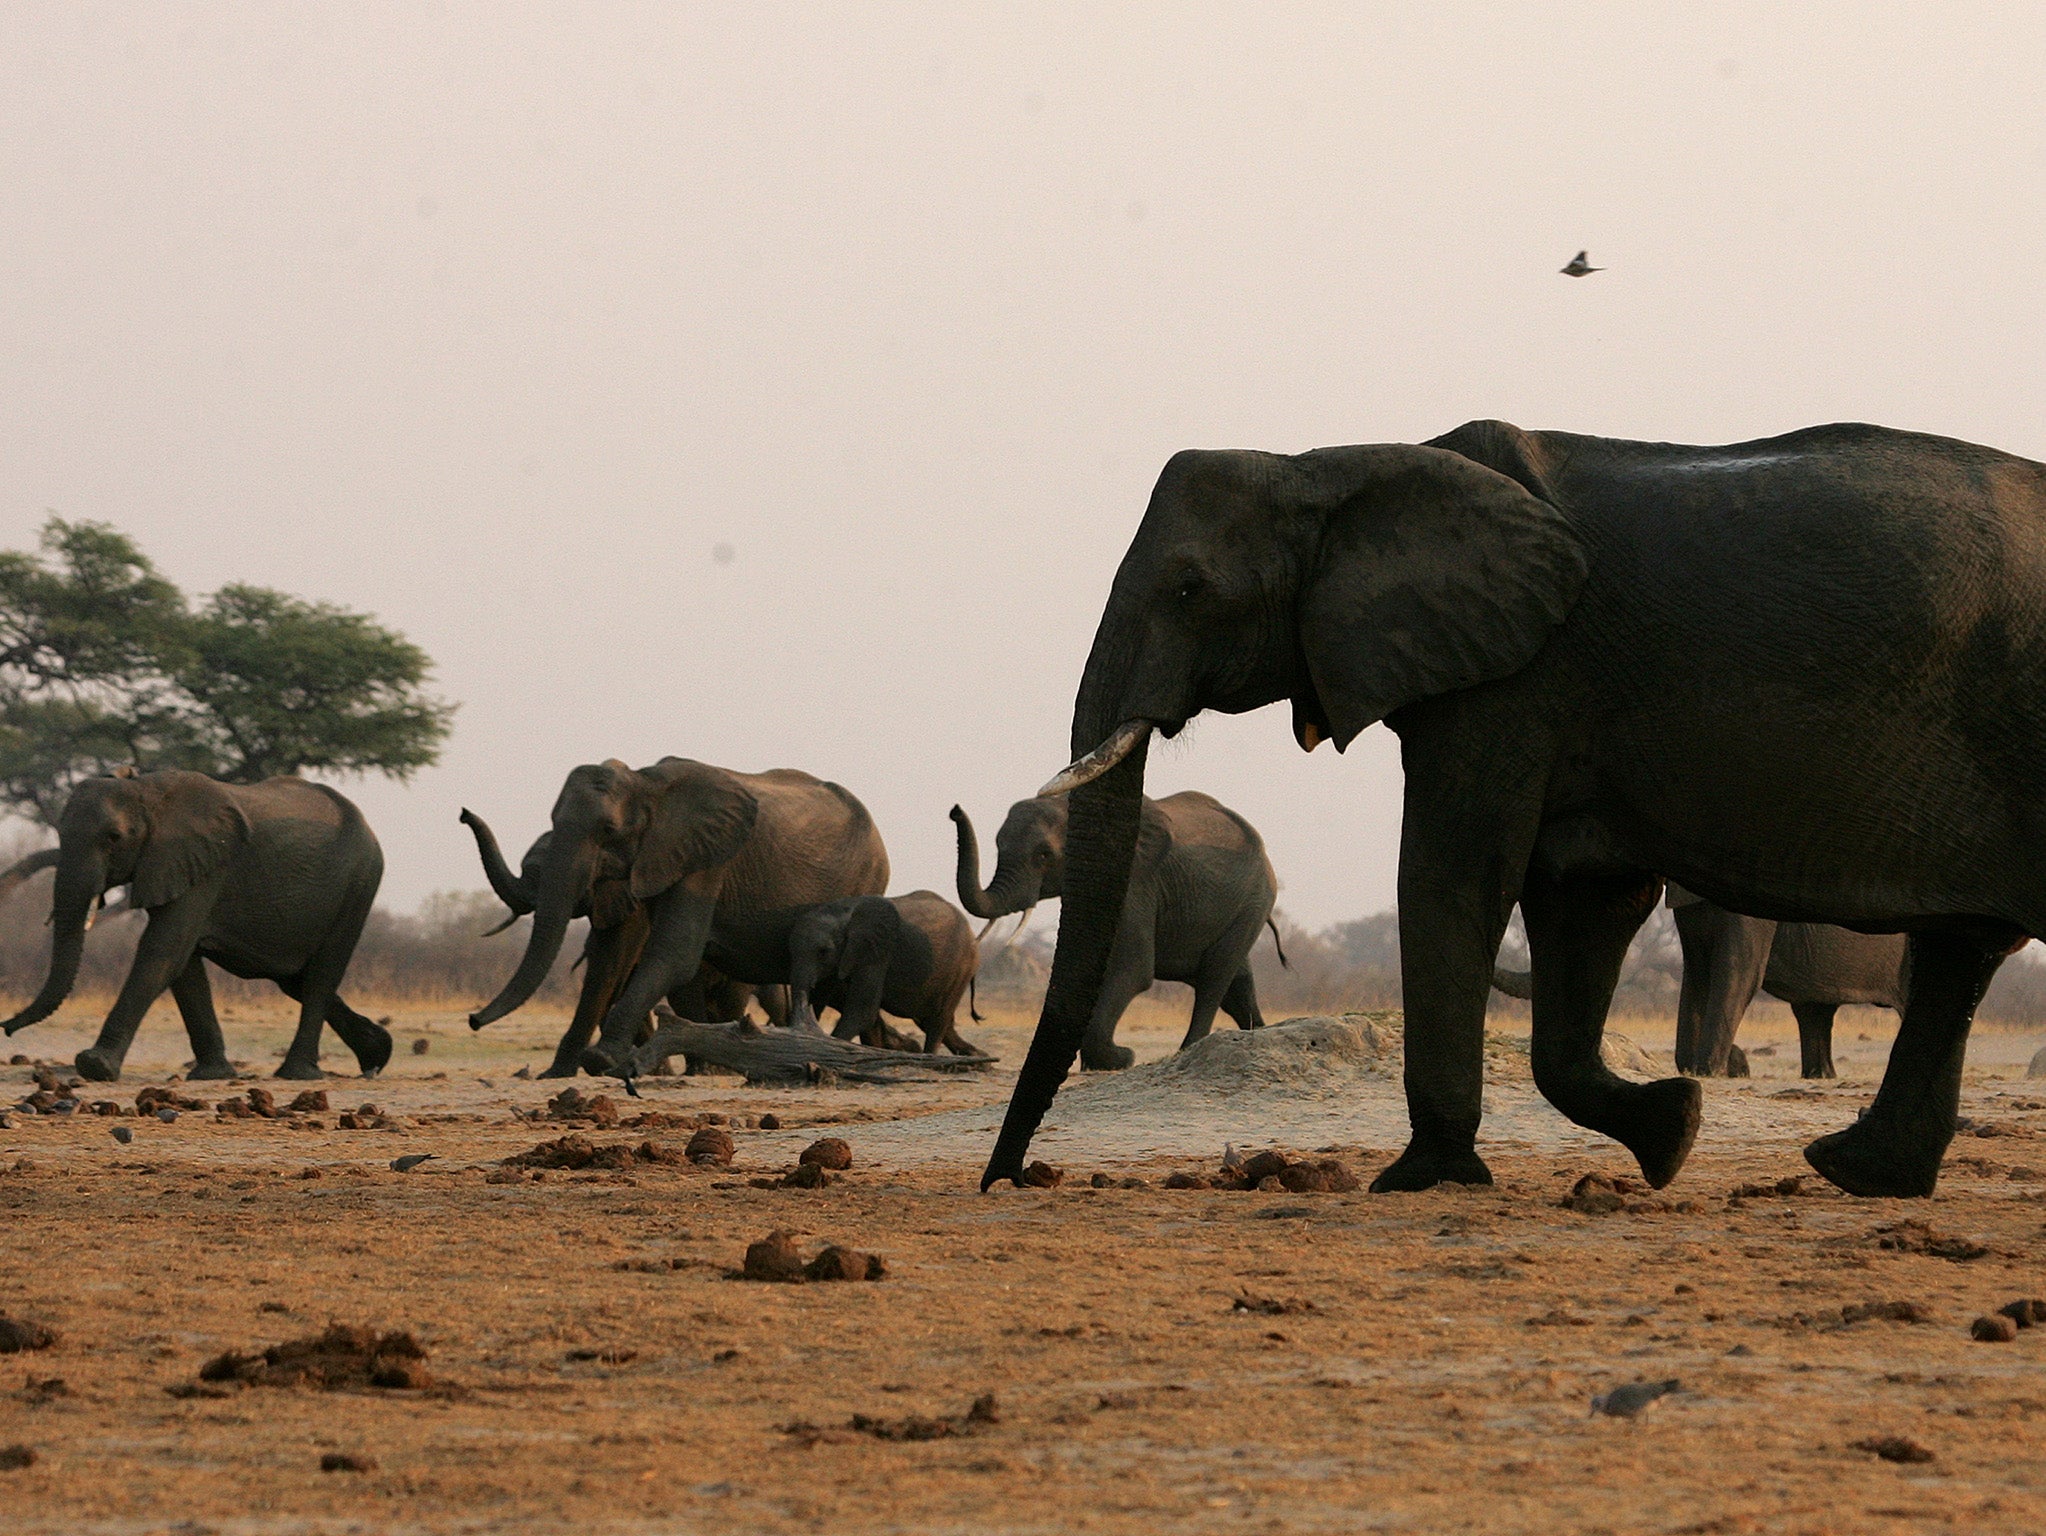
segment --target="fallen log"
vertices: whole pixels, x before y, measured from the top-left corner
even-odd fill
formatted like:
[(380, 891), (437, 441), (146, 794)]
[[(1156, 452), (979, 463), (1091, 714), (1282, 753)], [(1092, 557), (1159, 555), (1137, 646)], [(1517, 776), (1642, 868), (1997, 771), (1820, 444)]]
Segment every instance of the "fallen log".
[(626, 1079), (649, 1073), (655, 1063), (674, 1053), (739, 1072), (753, 1083), (813, 1083), (832, 1079), (872, 1083), (930, 1080), (933, 1075), (985, 1070), (998, 1059), (991, 1056), (947, 1056), (872, 1048), (812, 1030), (752, 1025), (746, 1022), (707, 1024), (683, 1020), (664, 1005), (657, 1005), (658, 1030), (627, 1057)]

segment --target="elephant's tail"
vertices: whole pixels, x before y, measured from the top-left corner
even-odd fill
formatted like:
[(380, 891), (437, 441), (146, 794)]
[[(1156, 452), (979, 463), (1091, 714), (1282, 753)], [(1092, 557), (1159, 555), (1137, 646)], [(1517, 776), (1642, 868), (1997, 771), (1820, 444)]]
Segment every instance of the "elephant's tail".
[(1266, 926), (1270, 929), (1282, 968), (1290, 969), (1290, 962), (1284, 950), (1279, 931), (1273, 916), (1267, 915)]
[(977, 974), (969, 979), (969, 1016), (975, 1023), (984, 1022), (984, 1017), (977, 1012)]
[(1495, 965), (1493, 969), (1493, 987), (1508, 996), (1524, 1000), (1532, 998), (1531, 972), (1508, 971)]

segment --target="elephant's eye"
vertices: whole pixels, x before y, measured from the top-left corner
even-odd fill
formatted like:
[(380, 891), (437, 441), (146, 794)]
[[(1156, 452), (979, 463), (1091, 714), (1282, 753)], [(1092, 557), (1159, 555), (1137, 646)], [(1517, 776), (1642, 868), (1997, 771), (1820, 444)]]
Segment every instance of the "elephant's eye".
[(1174, 589), (1174, 598), (1183, 603), (1191, 602), (1199, 596), (1202, 590), (1202, 584), (1197, 576), (1187, 575), (1180, 578)]

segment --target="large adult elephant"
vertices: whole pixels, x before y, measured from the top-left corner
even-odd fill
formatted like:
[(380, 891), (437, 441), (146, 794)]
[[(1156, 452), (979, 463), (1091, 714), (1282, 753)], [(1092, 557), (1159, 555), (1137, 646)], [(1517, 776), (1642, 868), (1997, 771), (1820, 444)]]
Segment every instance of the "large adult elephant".
[[(1142, 799), (1135, 853), (1123, 895), (1113, 948), (1080, 1047), (1081, 1061), (1090, 1069), (1121, 1069), (1131, 1064), (1134, 1053), (1113, 1043), (1119, 1020), (1131, 1001), (1158, 979), (1187, 983), (1194, 991), (1191, 1019), (1181, 1049), (1208, 1035), (1218, 1007), (1245, 1029), (1263, 1026), (1247, 956), (1273, 911), (1278, 885), (1259, 833), (1244, 818), (1203, 792), (1185, 791), (1160, 800)], [(997, 835), (997, 863), (993, 880), (983, 889), (977, 836), (969, 816), (956, 804), (949, 813), (957, 828), (957, 895), (968, 914), (991, 921), (1059, 897), (1065, 892), (1068, 796), (1042, 795), (1014, 803)]]
[(1720, 906), (1768, 918), (1908, 932), (1913, 985), (1882, 1088), (1862, 1119), (1805, 1149), (1823, 1176), (1859, 1195), (1927, 1195), (1955, 1127), (1965, 1042), (1975, 1007), (2002, 957), (2046, 924), (2046, 466), (1952, 440), (1844, 424), (1718, 449), (1618, 441), (1477, 422), (1423, 445), (1359, 446), (1302, 453), (1186, 452), (1169, 461), (1114, 581), (1077, 694), (1071, 740), (1079, 761), (1046, 788), (1071, 790), (1065, 907), (1046, 1005), (985, 1179), (1012, 1178), (1091, 1021), (1108, 967), (1141, 824), (1145, 745), (1208, 708), (1238, 712), (1289, 699), (1299, 745), (1346, 744), (1381, 718), (1400, 736), (1406, 782), (1399, 883), (1410, 1144), (1372, 1185), (1385, 1191), (1490, 1179), (1478, 1152), (1485, 1006), (1494, 955), (1514, 901), (1523, 906), (1533, 961), (1533, 1075), (1567, 1117), (1622, 1141), (1657, 1187), (1678, 1173), (1698, 1130), (1702, 1091), (1690, 1078), (1631, 1084), (1605, 1069), (1597, 1050), (1621, 958), (1668, 875)]
[(126, 884), (130, 906), (149, 915), (131, 967), (95, 1044), (76, 1056), (76, 1069), (91, 1081), (116, 1081), (141, 1020), (166, 987), (172, 991), (196, 1058), (190, 1078), (232, 1078), (204, 962), (244, 978), (273, 980), (301, 1006), (298, 1028), (277, 1076), (289, 1079), (318, 1079), (320, 1028), (329, 1023), (352, 1050), (364, 1075), (373, 1077), (389, 1060), (392, 1040), (385, 1029), (351, 1009), (337, 992), (380, 884), (383, 865), (378, 841), (353, 803), (331, 789), (290, 776), (236, 786), (193, 772), (171, 771), (89, 778), (75, 788), (61, 816), (51, 922), (54, 932), (49, 973), (35, 999), (5, 1024), (7, 1035), (45, 1019), (62, 1003), (76, 981), (86, 928), (105, 892)]
[(615, 760), (571, 770), (552, 812), (549, 842), (527, 874), (534, 921), (520, 966), (496, 998), (469, 1018), (477, 1030), (527, 1002), (557, 958), (571, 918), (587, 912), (591, 926), (582, 1002), (557, 1051), (555, 1068), (612, 1074), (654, 1003), (695, 982), (716, 920), (745, 921), (765, 912), (853, 895), (881, 894), (888, 880), (888, 859), (880, 834), (862, 804), (844, 788), (791, 768), (749, 775), (672, 756), (641, 770)]

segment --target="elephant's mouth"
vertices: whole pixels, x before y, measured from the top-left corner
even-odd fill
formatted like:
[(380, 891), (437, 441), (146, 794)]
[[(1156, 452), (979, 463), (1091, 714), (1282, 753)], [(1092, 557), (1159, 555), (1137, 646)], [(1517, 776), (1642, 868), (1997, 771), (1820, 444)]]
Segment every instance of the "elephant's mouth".
[[(1333, 740), (1334, 732), (1327, 713), (1312, 682), (1307, 681), (1302, 692), (1295, 694), (1292, 699), (1294, 737), (1303, 751), (1312, 752), (1325, 740)], [(1336, 750), (1340, 752), (1344, 749), (1339, 743)]]

